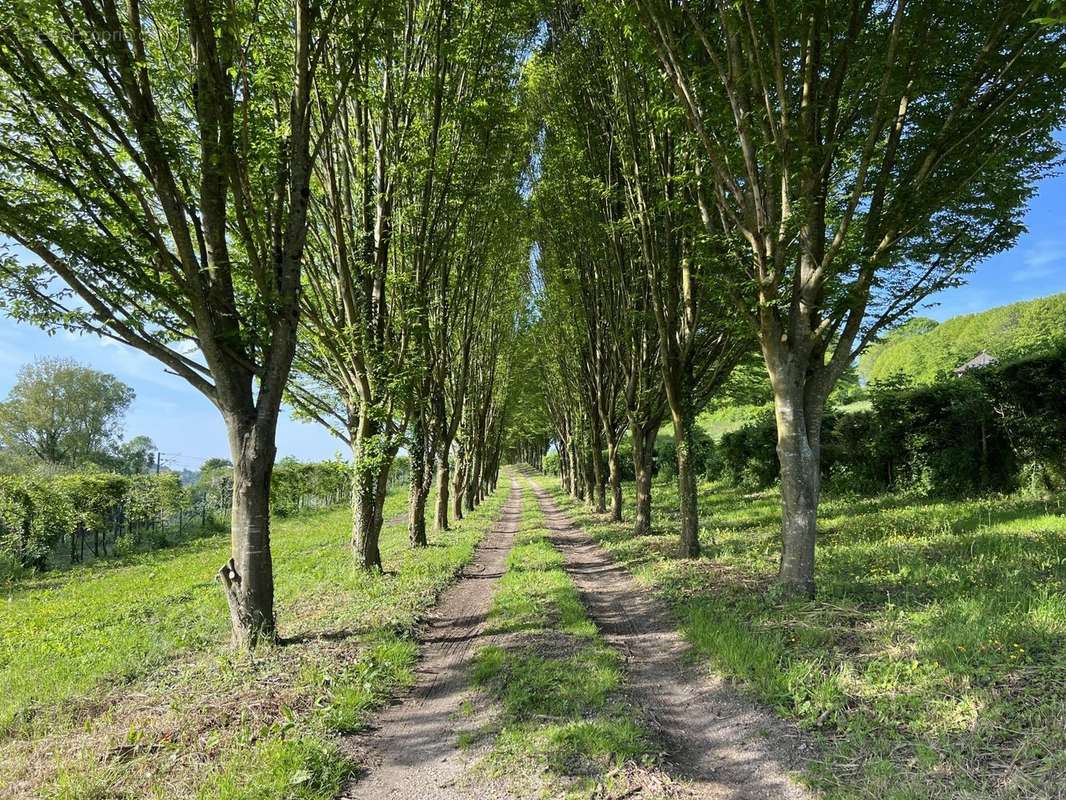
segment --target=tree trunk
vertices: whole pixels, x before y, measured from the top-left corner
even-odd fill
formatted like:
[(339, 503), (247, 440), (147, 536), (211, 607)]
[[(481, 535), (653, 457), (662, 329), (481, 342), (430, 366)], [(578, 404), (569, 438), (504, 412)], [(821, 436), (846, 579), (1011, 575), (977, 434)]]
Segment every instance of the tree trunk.
[(817, 513), (820, 491), (820, 415), (804, 408), (803, 400), (793, 401), (789, 398), (775, 398), (775, 409), (778, 435), (777, 450), (780, 466), (780, 479), (782, 499), (782, 551), (777, 581), (787, 595), (813, 598), (815, 591), (814, 571)]
[(463, 501), (465, 493), (465, 477), (466, 465), (461, 457), (457, 460), (453, 484), (452, 511), (452, 515), (455, 520), (463, 520)]
[(274, 590), (269, 522), (270, 486), (276, 451), (274, 443), (275, 421), (227, 420), (228, 435), (233, 463), (231, 522), (231, 558), (218, 572), (226, 596), (230, 613), (233, 643), (239, 647), (253, 648), (262, 641), (272, 641), (277, 637), (273, 604)]
[(596, 505), (596, 494), (598, 482), (596, 474), (595, 461), (591, 454), (580, 460), (583, 462), (583, 473), (584, 491), (587, 503), (595, 509)]
[(651, 505), (651, 488), (655, 441), (659, 430), (657, 424), (650, 423), (643, 427), (639, 424), (631, 423), (631, 436), (633, 444), (633, 455), (635, 482), (635, 503), (634, 536), (650, 535), (651, 531), (652, 510)]
[(606, 487), (607, 481), (603, 461), (602, 450), (598, 447), (598, 443), (595, 439), (590, 455), (591, 459), (593, 489), (594, 511), (599, 514), (606, 513)]
[(477, 495), (480, 483), (481, 461), (481, 456), (479, 449), (475, 449), (470, 460), (470, 471), (468, 476), (466, 476), (466, 486), (464, 507), (466, 511), (472, 511), (476, 507)]
[(449, 530), (449, 516), (448, 512), (449, 496), (449, 457), (446, 450), (438, 457), (437, 483), (438, 491), (435, 510), (435, 531), (440, 532)]
[(609, 477), (612, 498), (610, 516), (612, 522), (622, 522), (622, 495), (620, 461), (618, 450), (618, 443), (616, 439), (608, 441), (608, 455)]
[(410, 487), (408, 521), (408, 529), (409, 541), (412, 547), (424, 547), (428, 545), (425, 516), (428, 487), (427, 475), (429, 467), (425, 442), (425, 427), (420, 421), (420, 417), (416, 417), (410, 453), (410, 474), (409, 483)]
[(369, 410), (364, 409), (360, 414), (358, 428), (352, 437), (353, 445), (352, 510), (352, 547), (358, 564), (366, 570), (380, 570), (382, 566), (379, 544), (380, 533), (383, 522), (383, 505), (387, 488), (388, 476), (395, 450), (384, 447), (380, 440), (381, 433), (379, 425), (372, 420)]
[(672, 410), (672, 418), (675, 436), (675, 443), (680, 519), (680, 553), (683, 558), (697, 558), (700, 554), (697, 494), (696, 480), (692, 464), (693, 415), (684, 409)]
[(409, 505), (409, 520), (408, 529), (410, 545), (414, 547), (426, 547), (428, 543), (426, 528), (426, 509), (428, 494), (423, 481), (417, 485), (412, 481)]
[(378, 521), (380, 517), (375, 508), (376, 502), (378, 478), (376, 471), (372, 467), (364, 466), (360, 467), (357, 461), (353, 472), (351, 501), (353, 518), (352, 545), (357, 562), (366, 570), (380, 570), (382, 566), (379, 544), (380, 528)]

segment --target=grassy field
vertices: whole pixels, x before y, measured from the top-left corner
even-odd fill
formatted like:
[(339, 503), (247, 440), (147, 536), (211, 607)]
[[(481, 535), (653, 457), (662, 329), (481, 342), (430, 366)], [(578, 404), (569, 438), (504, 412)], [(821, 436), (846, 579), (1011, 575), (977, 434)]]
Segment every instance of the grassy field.
[(342, 509), (276, 522), (272, 536), (281, 644), (247, 657), (227, 648), (227, 618), (223, 598), (212, 576), (229, 548), (225, 536), (210, 537), (169, 549), (55, 573), (22, 584), (0, 607), (0, 745), (6, 752), (0, 768), (0, 796), (69, 798), (158, 797), (190, 794), (205, 798), (331, 798), (352, 767), (335, 748), (335, 735), (359, 728), (369, 711), (400, 684), (410, 681), (416, 650), (411, 634), (417, 620), (472, 552), (506, 497), (503, 489), (448, 534), (431, 538), (431, 547), (414, 552), (406, 545), (405, 491), (388, 496), (382, 542), (386, 574), (370, 576), (353, 567), (349, 549), (350, 513)]
[(489, 740), (488, 753), (480, 766), (489, 776), (506, 782), (509, 792), (529, 797), (624, 797), (627, 777), (621, 766), (651, 759), (652, 741), (618, 695), (623, 679), (621, 656), (603, 641), (585, 611), (573, 583), (563, 568), (564, 558), (551, 543), (534, 495), (525, 489), (521, 527), (493, 602), (488, 632), (498, 635), (497, 643), (482, 649), (477, 655), (474, 680), (492, 702), (491, 721), (479, 729), (460, 732), (460, 743), (466, 746)]
[(687, 638), (713, 669), (736, 678), (767, 703), (824, 739), (820, 758), (810, 765), (810, 777), (831, 799), (905, 800), (1063, 798), (1066, 788), (1066, 520), (1061, 502), (1006, 498), (938, 503), (897, 497), (827, 499), (822, 506), (818, 559), (819, 595), (815, 602), (781, 604), (770, 590), (778, 553), (779, 505), (775, 492), (749, 496), (709, 483), (701, 487), (701, 539), (706, 557), (693, 562), (675, 559), (675, 493), (669, 485), (655, 485), (656, 535), (635, 540), (626, 524), (610, 525), (560, 494), (558, 480), (543, 479), (566, 509), (646, 584), (669, 601)]

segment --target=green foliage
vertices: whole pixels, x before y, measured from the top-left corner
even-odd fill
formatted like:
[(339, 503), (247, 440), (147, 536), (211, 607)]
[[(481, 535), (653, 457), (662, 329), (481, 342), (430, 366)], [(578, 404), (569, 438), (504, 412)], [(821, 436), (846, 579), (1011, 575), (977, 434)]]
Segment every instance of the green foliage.
[[(71, 502), (71, 495), (58, 489), (50, 482), (26, 476), (0, 476), (0, 554), (10, 567), (42, 567), (52, 549), (61, 538), (73, 530), (76, 517), (75, 507)], [(0, 572), (0, 578), (6, 577)]]
[[(927, 385), (914, 385), (905, 380), (885, 381), (872, 387), (870, 411), (826, 414), (822, 431), (822, 474), (832, 491), (870, 493), (893, 489), (910, 491), (929, 496), (962, 496), (991, 491), (1009, 491), (1026, 481), (1045, 492), (1059, 484), (1066, 469), (1066, 408), (1061, 401), (1061, 387), (1066, 379), (1066, 349), (1048, 356), (1035, 357), (970, 372), (960, 377), (948, 376)], [(754, 490), (772, 487), (779, 475), (776, 453), (776, 429), (770, 413), (721, 438), (721, 476), (736, 486)]]
[[(1062, 643), (1066, 634), (1066, 520), (1063, 496), (1041, 499), (1010, 497), (945, 502), (886, 495), (866, 499), (832, 498), (821, 504), (819, 601), (779, 603), (765, 590), (777, 568), (780, 517), (776, 492), (754, 497), (710, 483), (702, 486), (700, 515), (716, 526), (702, 535), (715, 543), (715, 559), (694, 563), (670, 558), (671, 532), (634, 538), (629, 523), (611, 524), (586, 512), (552, 484), (557, 501), (648, 588), (659, 593), (672, 607), (700, 660), (742, 682), (767, 703), (811, 730), (824, 732), (823, 751), (808, 764), (808, 776), (831, 798), (993, 798), (1011, 800), (1055, 796), (1061, 781), (1066, 734), (1066, 688), (1060, 678), (1066, 663)], [(653, 491), (654, 515), (664, 520), (676, 513), (676, 491), (666, 483)]]
[(916, 318), (898, 328), (868, 350), (860, 360), (860, 371), (865, 381), (885, 380), (900, 373), (919, 383), (929, 383), (985, 351), (1003, 362), (1029, 356), (1047, 354), (1066, 344), (1066, 293), (952, 318), (939, 325), (923, 318)]
[(336, 746), (310, 737), (286, 738), (272, 736), (251, 749), (234, 757), (218, 780), (204, 787), (198, 797), (205, 800), (332, 800), (345, 777), (351, 774), (352, 766)]
[(42, 358), (20, 368), (16, 381), (5, 402), (0, 403), (0, 444), (50, 464), (73, 468), (99, 460), (112, 445), (121, 428), (122, 420), (134, 398), (134, 390), (113, 376), (79, 364), (69, 359)]
[(335, 505), (345, 499), (352, 480), (351, 468), (348, 463), (339, 459), (316, 462), (301, 462), (293, 458), (286, 458), (275, 464), (271, 484), (271, 511), (279, 516), (290, 516), (308, 507), (320, 507)]
[[(702, 476), (718, 473), (718, 453), (714, 442), (701, 426), (693, 426), (691, 435), (692, 451), (690, 455), (690, 462), (695, 475)], [(660, 477), (672, 479), (677, 475), (676, 441), (673, 435), (660, 433), (656, 440), (653, 470)], [(632, 470), (632, 463), (630, 458), (630, 470)]]

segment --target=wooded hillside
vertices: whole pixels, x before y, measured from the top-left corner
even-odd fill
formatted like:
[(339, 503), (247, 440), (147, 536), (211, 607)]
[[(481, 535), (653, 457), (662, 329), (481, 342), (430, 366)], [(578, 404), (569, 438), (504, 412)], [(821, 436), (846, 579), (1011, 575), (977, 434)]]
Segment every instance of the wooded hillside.
[(928, 383), (935, 379), (938, 373), (952, 370), (984, 351), (1000, 360), (1047, 352), (1066, 341), (1066, 292), (1030, 301), (1015, 303), (981, 312), (954, 317), (940, 324), (926, 318), (915, 318), (886, 336), (883, 341), (870, 347), (859, 361), (859, 373), (865, 381), (883, 380), (901, 373), (919, 382)]

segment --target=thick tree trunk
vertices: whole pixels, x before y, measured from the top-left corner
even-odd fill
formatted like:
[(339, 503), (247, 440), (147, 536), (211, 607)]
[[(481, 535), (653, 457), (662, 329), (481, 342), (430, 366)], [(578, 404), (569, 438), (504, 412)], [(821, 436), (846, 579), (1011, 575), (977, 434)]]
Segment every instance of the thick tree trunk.
[(658, 433), (658, 425), (648, 424), (645, 428), (638, 424), (631, 424), (631, 436), (633, 444), (633, 455), (635, 482), (635, 503), (634, 536), (645, 536), (651, 533), (652, 510), (651, 503), (651, 489), (655, 441)]
[(389, 473), (396, 450), (383, 447), (379, 441), (380, 431), (378, 425), (371, 420), (368, 412), (361, 414), (358, 430), (353, 434), (352, 523), (352, 546), (357, 563), (366, 570), (380, 570), (382, 566), (379, 544), (379, 539), (383, 521), (383, 508)]
[(675, 443), (680, 519), (680, 553), (683, 558), (696, 558), (700, 555), (698, 510), (696, 477), (692, 465), (693, 415), (682, 409), (672, 410), (672, 418), (675, 435)]
[(788, 596), (813, 597), (815, 593), (814, 569), (818, 503), (820, 494), (820, 435), (821, 413), (804, 408), (803, 401), (786, 398), (775, 398), (775, 409), (778, 435), (777, 450), (780, 466), (780, 477), (782, 500), (782, 551), (777, 581)]
[(622, 494), (620, 460), (618, 449), (618, 441), (608, 441), (608, 456), (609, 478), (611, 490), (611, 502), (610, 519), (614, 522), (622, 522)]
[(449, 530), (449, 515), (448, 511), (449, 497), (449, 457), (446, 450), (438, 457), (437, 480), (438, 491), (435, 510), (435, 531), (441, 532)]
[(428, 543), (426, 528), (426, 510), (428, 495), (425, 484), (421, 482), (417, 485), (412, 481), (409, 503), (409, 516), (408, 531), (410, 544), (414, 547), (426, 547)]
[(358, 462), (353, 474), (352, 497), (352, 510), (353, 520), (352, 545), (357, 563), (367, 570), (382, 569), (382, 564), (379, 546), (380, 526), (379, 522), (381, 517), (376, 508), (378, 477), (377, 471), (370, 467), (359, 467)]
[(264, 641), (272, 641), (277, 637), (273, 604), (274, 590), (270, 537), (270, 484), (275, 458), (274, 431), (276, 422), (251, 419), (227, 419), (227, 429), (233, 465), (231, 520), (231, 558), (219, 571), (218, 575), (223, 587), (230, 612), (232, 639), (236, 646), (249, 649)]

